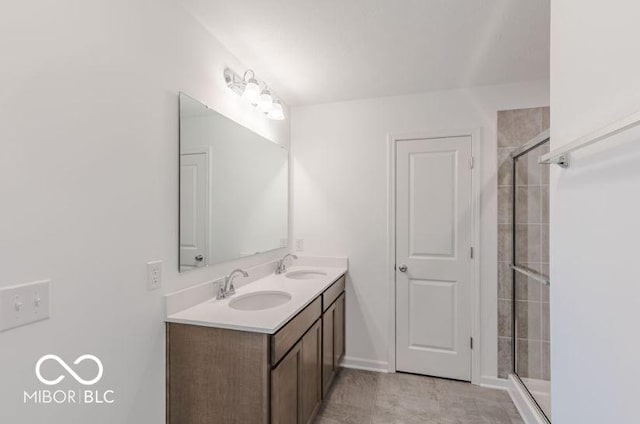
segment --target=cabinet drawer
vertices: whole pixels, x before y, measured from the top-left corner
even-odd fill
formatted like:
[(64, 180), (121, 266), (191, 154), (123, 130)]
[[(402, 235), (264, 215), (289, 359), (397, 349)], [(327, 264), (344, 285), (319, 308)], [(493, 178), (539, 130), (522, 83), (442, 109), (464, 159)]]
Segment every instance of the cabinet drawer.
[(340, 295), (345, 289), (345, 276), (343, 275), (327, 289), (323, 292), (322, 296), (323, 300), (323, 311), (326, 311), (329, 307)]
[(321, 315), (321, 299), (319, 296), (301, 312), (299, 313), (272, 337), (271, 346), (271, 364), (274, 365), (289, 351)]

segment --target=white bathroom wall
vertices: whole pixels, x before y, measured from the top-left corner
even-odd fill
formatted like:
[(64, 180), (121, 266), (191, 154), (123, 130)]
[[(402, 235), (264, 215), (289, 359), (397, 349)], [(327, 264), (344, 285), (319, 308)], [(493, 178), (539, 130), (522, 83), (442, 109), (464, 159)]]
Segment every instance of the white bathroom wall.
[(481, 260), (482, 377), (496, 377), (497, 315), (496, 311), (497, 247), (496, 153), (497, 149), (496, 124), (498, 110), (544, 106), (548, 105), (549, 87), (548, 81), (466, 89), (292, 108), (291, 148), (294, 159), (294, 237), (303, 239), (306, 253), (345, 255), (349, 257), (350, 276), (347, 288), (347, 358), (362, 366), (386, 369), (387, 363), (389, 324), (387, 266), (387, 252), (388, 134), (407, 132), (482, 128), (482, 156), (477, 164), (482, 167), (481, 236), (480, 256)]
[[(172, 0), (114, 0), (37, 2), (29, 0), (8, 0), (0, 4), (0, 87), (0, 286), (5, 286), (47, 278), (52, 278), (51, 319), (0, 333), (0, 422), (20, 424), (116, 423), (157, 424), (165, 422), (163, 294), (219, 276), (237, 266), (249, 266), (281, 255), (283, 250), (181, 275), (177, 273), (178, 217), (178, 90), (182, 90), (242, 124), (279, 143), (288, 145), (289, 121), (270, 122), (225, 87), (222, 72), (226, 65), (240, 71), (246, 69)], [(36, 379), (33, 365), (44, 354), (57, 354), (70, 363), (86, 352), (98, 356), (104, 364), (104, 377), (93, 389), (114, 389), (116, 402), (111, 405), (23, 405), (23, 391), (44, 388)], [(163, 289), (146, 292), (146, 261), (163, 259)], [(73, 387), (73, 378), (54, 366), (50, 372), (68, 376), (60, 387)]]
[[(638, 325), (640, 321), (640, 286), (636, 267), (640, 229), (640, 138), (638, 131), (631, 131), (630, 136), (606, 141), (573, 154), (571, 167), (565, 171), (552, 166), (551, 185), (551, 339), (552, 421), (556, 424), (638, 423), (637, 400), (640, 388)], [(551, 149), (556, 148), (576, 138), (640, 110), (640, 58), (637, 53), (640, 28), (637, 23), (640, 12), (640, 3), (621, 0), (607, 1), (553, 0), (551, 4)]]

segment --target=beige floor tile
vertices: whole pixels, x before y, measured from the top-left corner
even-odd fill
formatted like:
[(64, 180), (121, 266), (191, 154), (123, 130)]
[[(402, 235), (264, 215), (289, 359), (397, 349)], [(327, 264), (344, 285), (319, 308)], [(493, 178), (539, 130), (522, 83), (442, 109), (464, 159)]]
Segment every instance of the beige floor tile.
[(334, 383), (327, 397), (327, 402), (331, 404), (343, 404), (363, 408), (372, 409), (374, 403), (378, 379), (383, 374), (371, 372), (347, 369), (342, 369), (334, 381)]
[(370, 424), (373, 410), (372, 408), (362, 408), (350, 405), (330, 403), (326, 403), (321, 408), (314, 422), (317, 424)]
[(337, 376), (333, 386), (316, 419), (316, 424), (516, 424), (523, 424), (507, 392), (479, 387), (465, 382), (421, 376), (406, 373), (382, 374), (356, 370), (344, 369)]

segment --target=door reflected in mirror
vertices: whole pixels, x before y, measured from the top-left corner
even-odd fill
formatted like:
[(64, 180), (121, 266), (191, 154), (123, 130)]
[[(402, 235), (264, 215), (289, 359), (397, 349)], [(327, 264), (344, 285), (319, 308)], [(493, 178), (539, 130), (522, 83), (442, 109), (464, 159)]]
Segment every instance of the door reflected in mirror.
[(180, 225), (179, 267), (181, 272), (257, 254), (287, 246), (288, 230), (288, 151), (282, 146), (263, 137), (227, 118), (181, 92), (179, 96), (180, 124)]

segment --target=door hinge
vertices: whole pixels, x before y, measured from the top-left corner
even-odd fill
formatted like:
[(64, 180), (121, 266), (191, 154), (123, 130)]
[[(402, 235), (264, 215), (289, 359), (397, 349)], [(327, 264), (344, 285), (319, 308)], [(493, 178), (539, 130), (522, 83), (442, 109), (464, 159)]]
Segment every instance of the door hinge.
[(474, 257), (474, 248), (472, 247), (470, 247), (470, 258), (473, 259)]
[(473, 349), (473, 337), (470, 337), (470, 348)]
[(473, 169), (474, 165), (474, 158), (472, 155), (469, 160), (469, 165), (470, 169)]

